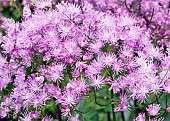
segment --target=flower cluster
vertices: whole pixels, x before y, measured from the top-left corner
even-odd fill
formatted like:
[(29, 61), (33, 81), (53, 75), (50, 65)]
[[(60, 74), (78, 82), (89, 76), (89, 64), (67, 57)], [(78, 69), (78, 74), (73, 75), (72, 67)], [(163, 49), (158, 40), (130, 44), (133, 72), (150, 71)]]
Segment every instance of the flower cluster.
[[(132, 106), (131, 102), (139, 103), (146, 106), (145, 112), (141, 112), (133, 121), (144, 121), (148, 118), (151, 121), (160, 121), (164, 118), (152, 117), (146, 117), (145, 113), (151, 116), (158, 116), (160, 110), (166, 110), (165, 113), (169, 111), (167, 103), (166, 106), (167, 110), (162, 107), (159, 103), (158, 96), (170, 94), (170, 45), (169, 41), (164, 41), (170, 39), (169, 30), (170, 25), (169, 10), (169, 2), (160, 0), (142, 0), (140, 3), (139, 0), (128, 0), (127, 2), (122, 0), (88, 0), (82, 1), (76, 0), (74, 1), (70, 0), (56, 4), (54, 0), (37, 0), (36, 2), (24, 1), (25, 6), (23, 10), (23, 17), (21, 22), (16, 22), (11, 19), (6, 19), (3, 24), (6, 33), (5, 37), (0, 35), (1, 48), (0, 61), (0, 92), (8, 89), (8, 86), (12, 85), (7, 95), (2, 95), (0, 112), (0, 116), (4, 118), (8, 116), (11, 112), (18, 116), (20, 120), (27, 121), (35, 119), (40, 119), (43, 121), (51, 120), (53, 118), (45, 115), (40, 117), (42, 109), (51, 99), (60, 108), (63, 115), (72, 121), (79, 121), (79, 116), (73, 113), (77, 105), (81, 101), (85, 94), (91, 93), (100, 90), (105, 86), (110, 86), (109, 90), (112, 94), (112, 98), (114, 98), (113, 94), (118, 94), (118, 101), (111, 99), (116, 105), (112, 106), (114, 112), (130, 110)], [(146, 100), (154, 96), (157, 100), (149, 102)], [(32, 12), (30, 6), (34, 6)], [(95, 103), (97, 95), (95, 94)], [(28, 111), (31, 106), (32, 110)]]

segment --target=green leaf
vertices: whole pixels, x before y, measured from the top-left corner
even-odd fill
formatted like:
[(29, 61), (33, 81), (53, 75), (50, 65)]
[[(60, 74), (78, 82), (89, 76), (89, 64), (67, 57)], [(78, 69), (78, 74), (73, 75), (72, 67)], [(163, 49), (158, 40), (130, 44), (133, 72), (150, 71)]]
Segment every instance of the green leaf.
[(78, 103), (77, 108), (78, 110), (82, 112), (84, 108), (85, 102), (85, 100), (82, 100)]
[(58, 121), (60, 120), (54, 119), (51, 121)]
[(47, 103), (45, 107), (46, 107), (46, 109), (53, 113), (55, 113), (56, 109), (56, 105), (54, 101), (55, 100), (51, 100), (47, 101)]
[(12, 7), (13, 5), (13, 1), (11, 0), (10, 1), (9, 5)]
[(14, 86), (14, 84), (13, 83), (9, 83), (6, 88), (5, 87), (2, 91), (2, 96), (9, 95), (7, 94), (11, 93)]
[(93, 119), (96, 119), (98, 114), (98, 112), (92, 107), (91, 107), (88, 113), (87, 113), (83, 116), (88, 118), (85, 118), (89, 121), (93, 121)]
[(110, 112), (111, 114), (112, 110), (112, 109), (111, 105), (108, 105), (107, 107), (106, 105), (105, 112)]

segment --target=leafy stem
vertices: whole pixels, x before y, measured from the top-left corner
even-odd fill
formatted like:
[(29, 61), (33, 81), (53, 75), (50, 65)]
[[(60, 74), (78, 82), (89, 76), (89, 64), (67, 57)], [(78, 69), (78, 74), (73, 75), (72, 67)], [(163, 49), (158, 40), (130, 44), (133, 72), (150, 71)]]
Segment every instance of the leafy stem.
[(21, 11), (18, 6), (14, 0), (11, 0), (11, 2), (14, 6), (18, 12), (21, 17), (23, 16)]
[(110, 104), (112, 103), (110, 102), (106, 104), (101, 104), (98, 102), (97, 101), (97, 97), (95, 89), (93, 88), (94, 95), (95, 101), (96, 104), (100, 106), (106, 106)]

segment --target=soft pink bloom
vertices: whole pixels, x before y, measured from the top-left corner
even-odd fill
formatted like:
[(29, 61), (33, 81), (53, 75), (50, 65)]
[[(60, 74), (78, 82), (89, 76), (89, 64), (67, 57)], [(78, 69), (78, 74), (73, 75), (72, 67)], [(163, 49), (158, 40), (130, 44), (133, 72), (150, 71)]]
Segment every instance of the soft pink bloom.
[(133, 120), (136, 121), (146, 121), (146, 118), (145, 113), (141, 113)]
[(101, 56), (103, 57), (100, 57), (100, 58), (104, 64), (106, 66), (110, 66), (114, 65), (114, 61), (116, 61), (116, 58), (114, 54), (112, 53), (105, 53)]
[(170, 107), (167, 107), (166, 110), (168, 112), (170, 112)]
[(114, 112), (122, 111), (126, 111), (128, 108), (128, 95), (125, 93), (126, 94), (122, 93), (120, 95), (120, 101), (118, 107), (117, 106), (114, 110)]
[(159, 113), (159, 111), (161, 108), (159, 104), (152, 104), (150, 105), (146, 108), (146, 109), (149, 114), (149, 115), (154, 116), (158, 115)]
[(68, 119), (71, 121), (81, 121), (77, 118), (80, 116), (76, 115), (74, 116), (72, 116)]
[(34, 3), (35, 7), (40, 8), (44, 8), (49, 6), (52, 5), (52, 1), (54, 0), (38, 0)]
[(165, 121), (163, 117), (159, 118), (148, 119), (150, 120), (148, 121)]
[(91, 84), (91, 86), (95, 87), (96, 89), (100, 89), (104, 84), (104, 78), (102, 76), (98, 75), (96, 76), (91, 76), (90, 80)]
[(49, 116), (45, 116), (42, 120), (43, 121), (52, 121), (53, 119), (53, 118)]

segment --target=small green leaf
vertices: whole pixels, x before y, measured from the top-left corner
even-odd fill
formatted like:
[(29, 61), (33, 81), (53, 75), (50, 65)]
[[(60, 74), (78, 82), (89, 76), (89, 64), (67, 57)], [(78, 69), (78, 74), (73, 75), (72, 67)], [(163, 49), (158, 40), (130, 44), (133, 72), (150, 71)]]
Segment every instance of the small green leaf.
[(12, 8), (13, 4), (13, 0), (10, 0), (9, 6), (10, 5)]
[(5, 87), (2, 91), (2, 96), (9, 95), (7, 94), (11, 93), (12, 89), (13, 89), (14, 85), (13, 83), (9, 83), (6, 88)]
[(105, 112), (110, 112), (111, 114), (112, 110), (112, 109), (111, 105), (109, 105), (105, 107)]
[(57, 119), (53, 119), (52, 121), (59, 121)]

